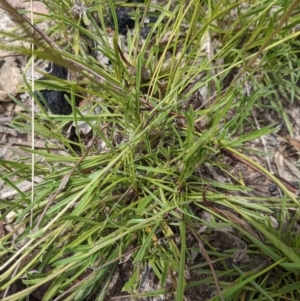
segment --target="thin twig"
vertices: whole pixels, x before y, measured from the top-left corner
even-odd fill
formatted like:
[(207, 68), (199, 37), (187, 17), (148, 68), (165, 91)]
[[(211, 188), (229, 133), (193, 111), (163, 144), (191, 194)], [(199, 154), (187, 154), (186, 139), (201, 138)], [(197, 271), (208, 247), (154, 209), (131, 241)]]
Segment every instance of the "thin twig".
[(50, 198), (42, 213), (39, 217), (36, 225), (33, 231), (34, 232), (36, 232), (38, 229), (42, 220), (48, 209), (55, 199), (59, 193), (63, 191), (65, 188), (72, 174), (75, 172), (79, 165), (88, 154), (90, 150), (93, 145), (96, 138), (96, 136), (94, 136), (89, 142), (86, 149), (84, 153), (78, 161), (74, 166), (70, 172), (64, 176), (57, 190)]
[[(31, 97), (31, 151), (32, 149), (31, 158), (32, 162), (31, 163), (31, 173), (32, 181), (31, 198), (31, 202), (33, 205), (34, 201), (34, 191), (35, 185), (34, 181), (35, 171), (35, 159), (36, 155), (34, 151), (35, 147), (35, 116), (34, 103), (34, 99), (35, 98)], [(31, 57), (32, 61), (31, 70), (31, 75), (33, 80), (31, 82), (31, 89), (34, 94), (35, 89), (34, 68), (34, 43), (32, 43), (31, 46)], [(32, 25), (34, 24), (33, 19), (33, 2), (34, 1), (30, 0), (30, 22)], [(33, 220), (33, 208), (31, 208), (30, 213), (30, 228), (32, 228)], [(32, 33), (34, 36), (34, 30), (33, 28)]]
[[(221, 152), (225, 155), (245, 165), (249, 167), (253, 170), (262, 175), (269, 180), (273, 182), (267, 175), (258, 168), (252, 164), (242, 158), (236, 154), (232, 152), (227, 149), (221, 149)], [(290, 191), (294, 193), (297, 193), (299, 189), (294, 186), (288, 181), (281, 177), (275, 174), (274, 173), (273, 176), (280, 180), (283, 185)]]
[(24, 56), (21, 54), (14, 54), (10, 53), (12, 54), (8, 53), (7, 53), (0, 55), (0, 59), (6, 58), (9, 57), (13, 57)]
[(203, 257), (204, 257), (210, 268), (215, 282), (216, 288), (217, 290), (221, 301), (225, 301), (225, 299), (224, 299), (220, 288), (219, 281), (216, 274), (213, 266), (208, 254), (207, 253), (200, 239), (199, 238), (197, 233), (187, 224), (187, 226), (192, 233), (196, 239), (198, 243), (199, 249)]
[[(46, 147), (41, 147), (35, 146), (35, 150), (49, 150), (60, 151), (64, 151), (67, 149), (62, 148)], [(31, 146), (27, 144), (17, 143), (12, 143), (8, 145), (10, 146), (9, 147), (17, 146), (19, 147), (30, 148)], [(1, 142), (0, 140), (0, 146), (6, 146), (7, 144), (7, 142)]]

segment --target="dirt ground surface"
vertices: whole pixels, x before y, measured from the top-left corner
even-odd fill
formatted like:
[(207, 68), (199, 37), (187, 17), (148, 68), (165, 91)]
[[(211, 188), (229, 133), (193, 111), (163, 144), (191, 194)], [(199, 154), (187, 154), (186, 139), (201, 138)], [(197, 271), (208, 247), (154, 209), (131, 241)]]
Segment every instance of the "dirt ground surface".
[[(18, 0), (8, 0), (7, 2), (12, 6), (16, 8), (21, 8), (26, 10), (30, 10), (31, 6), (31, 5), (30, 1)], [(38, 1), (33, 1), (32, 3), (33, 11), (39, 13), (43, 13), (43, 14), (47, 13), (47, 10), (44, 4)]]
[[(297, 166), (300, 148), (300, 124), (299, 120), (300, 112), (299, 99), (292, 103), (283, 98), (282, 103), (292, 124), (293, 137), (291, 137), (279, 114), (268, 106), (268, 99), (264, 109), (254, 109), (248, 121), (249, 125), (256, 124), (256, 129), (272, 123), (278, 124), (278, 132), (246, 143), (245, 147), (257, 151), (249, 155), (254, 161), (260, 164), (272, 173), (277, 174), (297, 190), (297, 184), (300, 180), (300, 172)], [(9, 123), (16, 113), (22, 111), (22, 107), (17, 105), (8, 97), (9, 93), (27, 106), (31, 106), (31, 100), (28, 94), (18, 92), (18, 88), (23, 82), (22, 75), (26, 62), (26, 58), (1, 50), (0, 55), (0, 159), (19, 161), (23, 153), (19, 150), (20, 146), (31, 146), (30, 135), (18, 132), (10, 127)], [(231, 167), (230, 173), (244, 180), (246, 186), (252, 189), (248, 196), (280, 196), (281, 192), (273, 183), (246, 165), (236, 161), (232, 158), (226, 158), (227, 162)], [(244, 242), (235, 236), (234, 232), (228, 231), (216, 231), (206, 239), (220, 252), (235, 249), (240, 250), (227, 263), (229, 267), (232, 263), (247, 262), (258, 265), (261, 259), (254, 256), (250, 258), (243, 252), (247, 247)], [(133, 266), (129, 260), (120, 263), (108, 289), (107, 300), (131, 301), (135, 299), (121, 292), (123, 285), (130, 279)], [(207, 300), (217, 293), (215, 289), (204, 284), (190, 288), (187, 292), (185, 301), (194, 300), (203, 301)], [(139, 291), (141, 293), (161, 288), (149, 266), (143, 266)], [(187, 262), (186, 277), (190, 282), (199, 280), (203, 277), (188, 268), (206, 261), (200, 253), (195, 253), (194, 257)], [(0, 9), (0, 30), (9, 30), (14, 24), (10, 19), (6, 12)], [(0, 180), (0, 199), (12, 199), (15, 193)], [(139, 300), (174, 300), (174, 294), (169, 293), (165, 296), (143, 298)], [(15, 7), (29, 9), (30, 4), (22, 1), (10, 0), (9, 2)], [(221, 181), (231, 181), (226, 175), (209, 172), (210, 176)], [(43, 288), (31, 295), (29, 300), (41, 300), (43, 296)], [(47, 9), (39, 2), (34, 2), (33, 6), (35, 11), (45, 13)], [(189, 246), (197, 246), (197, 240), (189, 233), (187, 237)], [(24, 191), (30, 189), (30, 182), (20, 185), (20, 189)], [(168, 289), (173, 290), (173, 280), (170, 276)], [(198, 213), (204, 219), (211, 218), (203, 212)], [(278, 223), (275, 218), (271, 217), (275, 228)], [(22, 284), (16, 284), (15, 290), (21, 289)], [(38, 146), (43, 146), (43, 141), (37, 140)], [(219, 270), (223, 268), (215, 264), (214, 269)], [(268, 153), (267, 157), (261, 153)], [(179, 245), (181, 241), (175, 243)]]

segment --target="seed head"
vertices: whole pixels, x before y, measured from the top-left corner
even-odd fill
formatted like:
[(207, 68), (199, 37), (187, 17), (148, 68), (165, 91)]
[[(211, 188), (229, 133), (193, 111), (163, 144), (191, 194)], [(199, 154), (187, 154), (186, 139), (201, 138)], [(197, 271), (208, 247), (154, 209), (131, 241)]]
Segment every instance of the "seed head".
[(85, 3), (77, 2), (77, 0), (75, 4), (70, 10), (70, 12), (73, 12), (74, 14), (79, 15), (80, 19), (86, 12), (87, 8), (84, 4)]

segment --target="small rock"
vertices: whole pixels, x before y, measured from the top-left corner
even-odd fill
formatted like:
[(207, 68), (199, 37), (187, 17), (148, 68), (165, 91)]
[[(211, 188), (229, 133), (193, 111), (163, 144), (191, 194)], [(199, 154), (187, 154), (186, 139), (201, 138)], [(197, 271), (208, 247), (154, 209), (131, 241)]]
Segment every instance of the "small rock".
[(67, 101), (65, 97), (66, 95), (69, 99), (70, 97), (70, 93), (63, 91), (43, 90), (44, 91), (40, 91), (40, 94), (43, 98), (42, 100), (37, 93), (36, 95), (43, 104), (43, 99), (46, 101), (49, 109), (53, 114), (66, 115), (70, 115), (72, 112), (72, 108), (68, 101)]
[(7, 57), (1, 60), (0, 61), (0, 88), (1, 92), (0, 99), (3, 101), (8, 101), (9, 103), (10, 99), (7, 96), (7, 94), (11, 94), (14, 96), (17, 94), (19, 85), (23, 83), (22, 71), (22, 67), (24, 58), (11, 56), (12, 57)]

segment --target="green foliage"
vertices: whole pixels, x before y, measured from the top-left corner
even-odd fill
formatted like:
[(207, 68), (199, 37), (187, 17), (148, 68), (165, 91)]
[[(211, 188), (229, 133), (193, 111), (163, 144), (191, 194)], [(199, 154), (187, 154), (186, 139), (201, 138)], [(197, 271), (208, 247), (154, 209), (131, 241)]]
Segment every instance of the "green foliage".
[[(201, 285), (208, 287), (215, 293), (210, 300), (296, 300), (300, 298), (299, 285), (295, 285), (300, 270), (299, 239), (293, 232), (299, 213), (299, 202), (291, 192), (266, 170), (239, 152), (244, 143), (272, 132), (274, 124), (257, 130), (253, 123), (249, 132), (249, 117), (254, 107), (261, 107), (264, 99), (272, 99), (272, 103), (291, 132), (291, 126), (278, 97), (272, 98), (278, 93), (277, 83), (289, 82), (284, 93), (292, 95), (290, 102), (294, 102), (299, 94), (297, 73), (290, 74), (291, 68), (297, 68), (297, 34), (292, 31), (299, 18), (296, 8), (288, 21), (278, 28), (288, 9), (287, 1), (216, 1), (165, 1), (156, 5), (147, 2), (134, 11), (133, 16), (136, 20), (145, 19), (154, 8), (158, 18), (143, 43), (140, 38), (141, 26), (136, 26), (135, 30), (120, 41), (117, 34), (111, 40), (105, 27), (110, 9), (115, 23), (117, 2), (87, 1), (86, 6), (91, 8), (81, 17), (71, 11), (72, 1), (43, 0), (50, 12), (48, 16), (40, 16), (44, 20), (52, 20), (46, 34), (56, 44), (46, 43), (40, 38), (33, 37), (28, 26), (23, 24), (24, 32), (14, 31), (10, 35), (36, 44), (35, 57), (47, 59), (67, 67), (74, 75), (69, 81), (50, 79), (39, 83), (36, 89), (46, 88), (71, 91), (72, 116), (52, 115), (41, 106), (34, 121), (36, 135), (45, 139), (45, 150), (22, 148), (29, 155), (16, 161), (1, 161), (1, 179), (18, 193), (13, 200), (0, 202), (2, 222), (13, 224), (13, 228), (1, 237), (1, 261), (0, 292), (5, 292), (15, 283), (23, 282), (22, 289), (10, 295), (6, 293), (4, 301), (23, 300), (35, 290), (45, 290), (44, 300), (105, 300), (105, 293), (120, 263), (131, 264), (132, 271), (122, 290), (137, 299), (174, 293), (174, 300), (182, 300), (188, 290)], [(233, 153), (256, 167), (279, 186), (284, 193), (283, 199), (245, 196), (248, 190), (240, 180), (230, 176), (233, 183), (224, 183), (203, 175), (203, 168), (208, 165), (227, 173), (228, 167), (224, 163), (224, 151)], [(234, 232), (227, 237), (235, 236), (248, 247), (249, 262), (239, 265), (227, 264), (228, 259), (233, 260), (239, 248), (222, 253), (209, 242), (210, 235), (229, 228)], [(73, 121), (78, 135), (82, 121), (91, 128), (92, 138), (80, 135), (78, 143), (66, 138), (64, 128)], [(288, 233), (284, 233), (283, 217), (278, 230), (272, 228), (265, 214), (287, 216), (292, 208), (295, 212)], [(154, 273), (159, 283), (152, 292), (141, 292), (141, 281), (147, 266)], [(12, 121), (11, 127), (30, 134), (32, 123), (28, 112), (19, 115)], [(29, 192), (22, 192), (16, 184), (32, 178), (32, 167), (41, 180), (35, 184), (33, 200)], [(201, 108), (188, 103), (200, 88), (205, 92)], [(89, 50), (100, 51), (100, 44), (102, 55), (110, 60), (111, 68), (96, 60)], [(75, 95), (81, 95), (86, 100), (85, 105), (75, 108)], [(195, 280), (186, 277), (187, 269), (200, 276)], [(36, 98), (28, 82), (22, 87)], [(18, 52), (30, 54), (28, 49), (18, 47)], [(37, 161), (31, 166), (31, 153)], [(210, 214), (210, 220), (203, 218), (205, 212)], [(251, 93), (245, 92), (245, 84), (250, 87)], [(196, 243), (196, 247), (189, 242), (192, 236)], [(287, 73), (290, 78), (285, 78), (279, 71)], [(198, 257), (200, 261), (194, 262), (191, 258)]]

